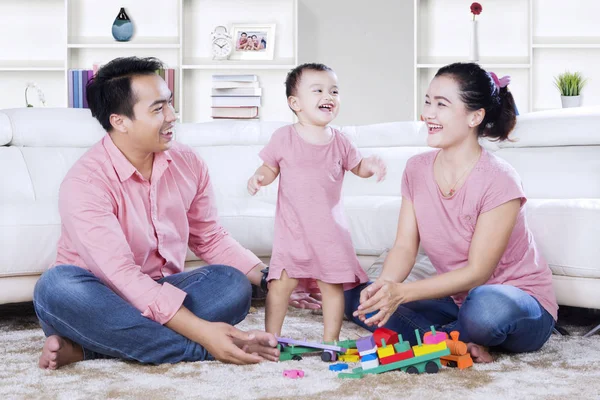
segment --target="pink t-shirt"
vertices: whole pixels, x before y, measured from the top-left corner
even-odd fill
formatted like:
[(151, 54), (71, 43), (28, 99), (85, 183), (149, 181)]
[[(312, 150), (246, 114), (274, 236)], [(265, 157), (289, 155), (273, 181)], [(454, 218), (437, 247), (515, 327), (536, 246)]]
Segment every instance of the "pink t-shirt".
[[(521, 209), (505, 251), (492, 275), (486, 284), (506, 284), (514, 286), (535, 297), (540, 303), (556, 320), (558, 307), (552, 285), (552, 273), (539, 250), (527, 225), (524, 206), (526, 199), (519, 176), (510, 164), (485, 150), (463, 185), (453, 196), (444, 198), (434, 178), (433, 166), (438, 150), (415, 155), (407, 163), (402, 182), (402, 196), (413, 203), (422, 246), (439, 275), (467, 265), (470, 245), (479, 215), (495, 208), (513, 199), (521, 198)], [(465, 292), (452, 296), (459, 307), (468, 293)]]
[(293, 126), (289, 125), (281, 128), (274, 132), (270, 141), (259, 154), (266, 164), (280, 169), (273, 247), (268, 279), (278, 279), (284, 268), (289, 276), (300, 280), (299, 286), (304, 288), (312, 286), (311, 278), (320, 280), (324, 282), (344, 284), (345, 289), (353, 287), (359, 282), (366, 282), (368, 278), (357, 259), (344, 213), (341, 192), (345, 172), (354, 168), (362, 159), (358, 149), (338, 130), (332, 129), (333, 136), (327, 144), (319, 145), (309, 143), (302, 139)]

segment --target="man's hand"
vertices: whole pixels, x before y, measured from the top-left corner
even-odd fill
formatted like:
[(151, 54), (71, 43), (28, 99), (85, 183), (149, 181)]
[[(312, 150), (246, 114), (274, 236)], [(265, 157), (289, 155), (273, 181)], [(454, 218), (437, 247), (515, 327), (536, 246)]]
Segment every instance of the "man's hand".
[(262, 185), (262, 181), (264, 180), (264, 176), (255, 174), (248, 180), (247, 189), (250, 195), (254, 196), (260, 189)]
[(276, 338), (272, 335), (267, 333), (258, 331), (246, 332), (240, 330), (228, 324), (219, 322), (209, 323), (202, 335), (202, 339), (200, 344), (217, 360), (225, 363), (229, 363), (241, 365), (258, 363), (266, 359), (277, 360), (279, 353), (276, 348), (277, 342)]
[(365, 173), (369, 176), (376, 175), (377, 182), (384, 180), (387, 173), (387, 169), (386, 165), (382, 159), (375, 155), (362, 159), (361, 171), (364, 169)]
[(272, 334), (263, 331), (253, 330), (246, 332), (254, 338), (250, 340), (244, 340), (234, 339), (235, 344), (247, 353), (257, 355), (267, 360), (274, 361), (279, 361), (279, 350), (276, 348), (278, 343), (276, 337)]

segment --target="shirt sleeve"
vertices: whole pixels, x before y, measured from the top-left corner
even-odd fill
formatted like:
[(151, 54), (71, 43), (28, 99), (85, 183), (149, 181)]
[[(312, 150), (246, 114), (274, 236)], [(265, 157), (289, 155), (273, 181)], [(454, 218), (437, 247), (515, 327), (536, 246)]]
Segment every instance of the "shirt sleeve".
[(520, 199), (521, 207), (525, 204), (527, 200), (524, 192), (520, 178), (515, 170), (511, 166), (506, 166), (506, 168), (498, 170), (497, 174), (494, 175), (484, 193), (482, 200), (480, 213), (485, 213), (505, 203), (515, 199)]
[(259, 156), (267, 165), (278, 168), (281, 161), (284, 146), (282, 142), (283, 136), (280, 130), (274, 132), (266, 146), (259, 152)]
[(346, 150), (344, 156), (343, 164), (343, 168), (347, 171), (349, 171), (356, 167), (361, 161), (363, 157), (360, 152), (356, 145), (343, 133), (339, 132), (340, 136), (343, 138), (344, 144)]
[(74, 243), (75, 249), (89, 270), (116, 293), (140, 311), (142, 315), (161, 324), (168, 322), (180, 308), (186, 296), (184, 291), (168, 283), (160, 284), (141, 271), (141, 267), (135, 263), (134, 257), (121, 226), (115, 214), (116, 206), (107, 192), (98, 186), (77, 178), (71, 178), (64, 181), (59, 192), (59, 210), (64, 231)]
[(196, 169), (198, 176), (198, 189), (187, 215), (190, 229), (189, 242), (190, 249), (200, 258), (210, 264), (219, 264), (231, 266), (246, 274), (255, 266), (261, 262), (257, 256), (234, 240), (219, 222), (214, 193), (210, 180), (207, 166), (198, 155), (194, 153)]

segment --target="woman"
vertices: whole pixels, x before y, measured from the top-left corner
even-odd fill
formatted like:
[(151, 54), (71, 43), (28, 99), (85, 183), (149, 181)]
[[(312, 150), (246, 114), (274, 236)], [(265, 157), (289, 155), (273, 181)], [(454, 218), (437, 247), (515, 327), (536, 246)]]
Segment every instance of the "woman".
[[(381, 275), (373, 284), (360, 286), (346, 293), (346, 315), (371, 331), (382, 325), (397, 332), (416, 345), (414, 330), (419, 328), (421, 335), (432, 326), (447, 332), (458, 330), (462, 341), (466, 342), (475, 362), (491, 362), (488, 347), (510, 352), (525, 352), (538, 350), (550, 338), (557, 316), (557, 305), (552, 285), (552, 275), (534, 240), (526, 222), (524, 206), (526, 200), (519, 177), (510, 164), (481, 148), (478, 138), (485, 137), (500, 141), (507, 140), (516, 122), (514, 99), (507, 88), (509, 77), (500, 79), (474, 64), (455, 63), (441, 68), (432, 81), (428, 89), (422, 118), (428, 126), (428, 145), (436, 150), (412, 157), (407, 163), (402, 182), (402, 200), (396, 240), (385, 261)], [(413, 267), (420, 243), (437, 271), (436, 276), (416, 282), (403, 283)]]

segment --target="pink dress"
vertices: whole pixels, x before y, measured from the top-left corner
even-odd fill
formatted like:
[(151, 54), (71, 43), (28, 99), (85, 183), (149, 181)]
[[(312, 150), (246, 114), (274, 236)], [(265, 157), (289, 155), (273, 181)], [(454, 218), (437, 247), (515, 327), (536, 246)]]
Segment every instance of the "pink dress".
[[(421, 244), (436, 270), (440, 274), (458, 269), (467, 265), (470, 246), (479, 215), (489, 211), (513, 199), (521, 199), (521, 208), (507, 246), (497, 266), (486, 284), (501, 284), (514, 286), (533, 296), (556, 320), (558, 307), (552, 284), (552, 272), (540, 251), (527, 224), (524, 206), (526, 199), (519, 176), (510, 164), (485, 150), (463, 185), (450, 197), (444, 197), (440, 191), (434, 177), (433, 166), (438, 150), (414, 156), (409, 160), (405, 169), (402, 184), (402, 196), (410, 200), (414, 207)], [(456, 304), (460, 306), (468, 293), (459, 293), (452, 296)]]
[(299, 288), (310, 288), (314, 283), (313, 278), (327, 283), (344, 284), (345, 290), (367, 281), (368, 277), (360, 265), (356, 256), (347, 222), (344, 213), (341, 193), (345, 173), (358, 165), (362, 158), (357, 148), (340, 132), (332, 128), (333, 136), (327, 144), (319, 145), (306, 142), (297, 132), (293, 126), (289, 125), (281, 128), (274, 132), (270, 141), (259, 154), (263, 161), (268, 165), (280, 168), (278, 197), (277, 202), (273, 248), (269, 271), (268, 280), (280, 278), (282, 271), (286, 270), (288, 276), (299, 279)]

